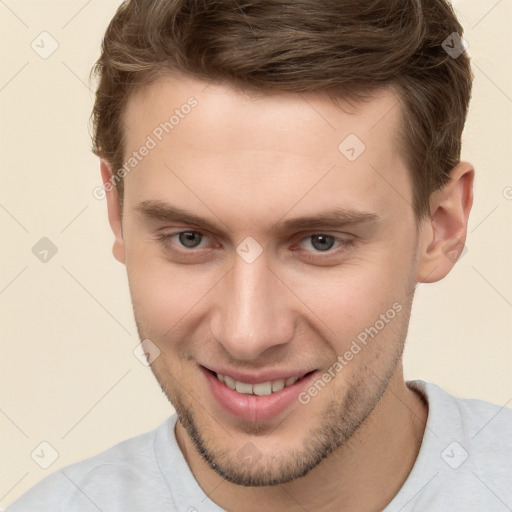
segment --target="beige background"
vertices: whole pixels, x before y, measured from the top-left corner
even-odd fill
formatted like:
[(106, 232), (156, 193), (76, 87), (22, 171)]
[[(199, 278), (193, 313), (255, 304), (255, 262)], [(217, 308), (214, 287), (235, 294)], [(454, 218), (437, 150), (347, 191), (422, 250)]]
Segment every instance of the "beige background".
[[(111, 255), (112, 238), (106, 215), (106, 203), (92, 197), (92, 189), (101, 184), (98, 161), (91, 153), (88, 121), (94, 93), (88, 86), (88, 73), (99, 52), (100, 41), (119, 0), (0, 0), (2, 66), (0, 76), (2, 186), (0, 192), (0, 215), (3, 245), (0, 273), (0, 297), (2, 332), (0, 419), (0, 507), (8, 505), (39, 480), (60, 467), (98, 453), (121, 440), (154, 428), (173, 411), (149, 371), (132, 353), (138, 342), (124, 268)], [(463, 0), (453, 3), (465, 30), (476, 78), (470, 114), (464, 134), (463, 158), (473, 163), (477, 170), (475, 202), (470, 222), (466, 253), (443, 283), (419, 286), (405, 356), (406, 377), (433, 380), (454, 394), (488, 400), (503, 405), (512, 405), (512, 346), (510, 342), (512, 303), (511, 239), (512, 205), (512, 176), (509, 157), (512, 129), (512, 52), (511, 48), (512, 0)], [(58, 253), (45, 264), (35, 257), (31, 248), (44, 236), (56, 245)], [(48, 463), (52, 451), (40, 442), (48, 442), (59, 454), (49, 469), (43, 469), (31, 458)], [(39, 52), (51, 50), (52, 37), (59, 48), (45, 60), (31, 48), (32, 40)], [(45, 30), (52, 36), (38, 36)]]

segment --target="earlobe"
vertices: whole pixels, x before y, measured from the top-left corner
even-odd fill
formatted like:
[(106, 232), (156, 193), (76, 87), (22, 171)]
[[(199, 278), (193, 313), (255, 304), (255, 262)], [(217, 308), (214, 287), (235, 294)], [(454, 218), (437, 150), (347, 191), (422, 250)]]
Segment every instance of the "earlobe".
[(108, 162), (104, 159), (100, 159), (100, 166), (102, 179), (104, 186), (107, 203), (108, 217), (111, 228), (114, 235), (114, 242), (112, 250), (114, 258), (118, 260), (121, 263), (125, 264), (126, 260), (125, 248), (122, 229), (122, 220), (119, 205), (119, 200), (116, 186), (113, 184), (111, 168)]
[(467, 232), (468, 220), (473, 201), (473, 191), (474, 169), (472, 165), (467, 162), (461, 162), (451, 170), (451, 180), (441, 189), (433, 193), (430, 202), (430, 215), (424, 220), (420, 236), (422, 249), (419, 260), (417, 281), (424, 283), (435, 282), (445, 277), (453, 267), (464, 251)]

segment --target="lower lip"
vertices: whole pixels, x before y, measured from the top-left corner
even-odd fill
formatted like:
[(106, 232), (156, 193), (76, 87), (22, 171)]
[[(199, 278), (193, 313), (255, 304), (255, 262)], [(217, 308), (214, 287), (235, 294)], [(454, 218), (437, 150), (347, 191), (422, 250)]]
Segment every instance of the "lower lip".
[(203, 367), (199, 367), (206, 378), (208, 387), (217, 402), (229, 413), (240, 419), (254, 423), (270, 420), (290, 407), (294, 402), (298, 401), (298, 397), (299, 393), (309, 386), (316, 376), (317, 370), (309, 374), (297, 381), (293, 384), (269, 395), (262, 396), (243, 394), (229, 388), (223, 383), (219, 381), (217, 377)]

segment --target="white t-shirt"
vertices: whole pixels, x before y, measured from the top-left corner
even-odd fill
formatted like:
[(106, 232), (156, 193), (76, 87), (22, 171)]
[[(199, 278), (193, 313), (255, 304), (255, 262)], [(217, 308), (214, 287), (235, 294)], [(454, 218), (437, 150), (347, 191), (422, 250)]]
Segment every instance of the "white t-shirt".
[[(512, 510), (512, 410), (479, 400), (455, 398), (433, 383), (417, 380), (407, 383), (424, 395), (429, 405), (428, 420), (419, 454), (411, 473), (396, 496), (383, 512), (504, 512)], [(7, 512), (192, 512), (220, 512), (224, 510), (211, 501), (200, 488), (179, 448), (174, 433), (177, 416), (173, 414), (154, 430), (124, 441), (95, 456), (55, 471), (32, 488), (8, 508)]]

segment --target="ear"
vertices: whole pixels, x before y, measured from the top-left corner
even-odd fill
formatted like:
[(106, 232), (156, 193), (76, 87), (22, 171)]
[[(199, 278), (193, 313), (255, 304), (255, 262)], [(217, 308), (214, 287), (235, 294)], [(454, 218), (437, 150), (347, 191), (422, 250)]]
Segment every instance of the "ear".
[(460, 162), (451, 170), (451, 180), (441, 189), (433, 193), (430, 200), (430, 214), (422, 223), (420, 236), (422, 249), (419, 258), (417, 281), (421, 283), (435, 282), (445, 277), (453, 267), (464, 249), (466, 240), (468, 219), (473, 202), (474, 167), (469, 162)]
[(112, 173), (110, 164), (105, 159), (100, 159), (100, 164), (102, 180), (104, 185), (106, 196), (109, 222), (114, 235), (113, 254), (115, 258), (121, 263), (125, 264), (125, 248), (122, 230), (122, 218), (119, 203), (119, 199), (117, 189), (112, 179)]

